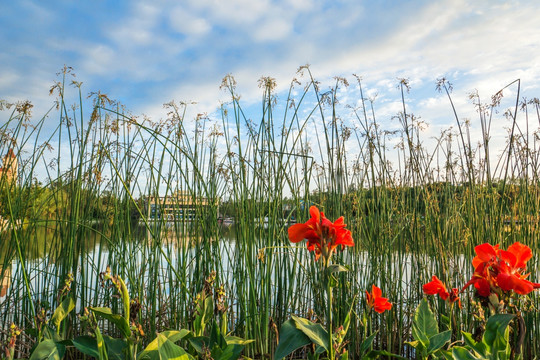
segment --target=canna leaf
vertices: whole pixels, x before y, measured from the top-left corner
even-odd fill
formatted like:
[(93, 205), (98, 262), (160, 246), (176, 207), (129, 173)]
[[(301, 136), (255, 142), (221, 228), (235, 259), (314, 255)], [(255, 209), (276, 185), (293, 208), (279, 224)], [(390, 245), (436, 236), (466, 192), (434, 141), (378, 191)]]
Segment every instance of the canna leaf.
[(46, 339), (38, 344), (32, 353), (30, 360), (43, 360), (47, 359), (55, 360), (59, 360), (63, 358), (65, 351), (65, 346), (57, 343), (50, 339)]
[(131, 335), (131, 330), (128, 322), (125, 318), (118, 314), (113, 314), (111, 308), (99, 307), (90, 307), (89, 310), (100, 317), (108, 320), (115, 324), (122, 333), (125, 338), (129, 338)]
[(284, 322), (280, 330), (279, 342), (276, 350), (274, 354), (274, 359), (278, 360), (282, 359), (290, 354), (296, 350), (311, 343), (310, 338), (305, 335), (302, 331), (296, 328), (294, 320), (290, 319)]
[(296, 328), (300, 330), (314, 343), (322, 347), (327, 351), (331, 345), (329, 335), (325, 329), (320, 324), (312, 322), (304, 318), (298, 317), (293, 315), (292, 318), (295, 324)]
[(65, 318), (75, 307), (75, 303), (74, 298), (70, 297), (65, 298), (62, 302), (55, 310), (52, 317), (51, 316), (51, 321), (54, 325), (56, 329), (58, 335), (59, 331), (60, 324)]

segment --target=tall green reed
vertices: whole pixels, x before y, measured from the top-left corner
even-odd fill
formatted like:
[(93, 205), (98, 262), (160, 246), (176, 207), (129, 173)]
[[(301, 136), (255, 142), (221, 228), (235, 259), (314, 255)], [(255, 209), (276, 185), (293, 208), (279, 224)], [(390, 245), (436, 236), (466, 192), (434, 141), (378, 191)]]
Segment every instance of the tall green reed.
[[(1, 143), (2, 154), (15, 143), (22, 170), (15, 184), (1, 184), (9, 199), (1, 202), (3, 218), (24, 220), (24, 225), (1, 233), (3, 272), (13, 268), (11, 288), (0, 309), (4, 329), (12, 321), (30, 328), (40, 318), (36, 315), (57, 305), (56, 293), (70, 272), (75, 277), (71, 293), (76, 297), (78, 313), (86, 306), (121, 307), (110, 288), (103, 288), (98, 274), (108, 265), (127, 282), (131, 296), (142, 304), (139, 316), (149, 340), (162, 329), (189, 327), (193, 320), (194, 300), (210, 273), (216, 272), (216, 282), (224, 285), (230, 306), (228, 327), (236, 335), (257, 340), (246, 349), (250, 357), (274, 354), (280, 325), (293, 313), (314, 318), (325, 318), (324, 292), (312, 284), (318, 284), (316, 266), (305, 249), (289, 245), (286, 224), (307, 219), (309, 205), (316, 204), (332, 219), (343, 215), (357, 244), (353, 250), (339, 254), (336, 260), (351, 270), (342, 274), (334, 306), (336, 323), (342, 322), (351, 303), (358, 296), (349, 344), (350, 352), (358, 352), (365, 335), (363, 291), (375, 282), (396, 305), (387, 315), (370, 319), (374, 330), (380, 330), (373, 345), (411, 356), (408, 346), (412, 314), (421, 296), (421, 286), (434, 274), (456, 287), (470, 276), (470, 262), (475, 245), (485, 242), (509, 244), (517, 240), (538, 249), (538, 138), (528, 118), (540, 119), (537, 100), (523, 101), (506, 112), (510, 126), (507, 149), (493, 164), (489, 141), (492, 121), (501, 105), (502, 91), (487, 105), (481, 103), (478, 93), (471, 96), (478, 111), (482, 137), (478, 147), (471, 137), (471, 122), (460, 120), (452, 100), (451, 85), (444, 78), (437, 85), (449, 99), (449, 111), (454, 114), (458, 131), (444, 130), (431, 149), (423, 147), (422, 121), (410, 112), (406, 97), (410, 85), (403, 79), (398, 84), (403, 110), (394, 118), (402, 128), (387, 132), (377, 114), (375, 99), (365, 99), (361, 77), (354, 77), (360, 98), (356, 109), (340, 103), (341, 90), (352, 86), (341, 77), (326, 91), (306, 67), (301, 67), (283, 102), (277, 97), (275, 80), (266, 76), (259, 81), (262, 97), (260, 113), (246, 115), (233, 76), (226, 76), (221, 86), (231, 100), (221, 106), (218, 119), (203, 114), (187, 119), (190, 103), (167, 103), (168, 118), (159, 122), (133, 116), (102, 93), (92, 94), (92, 111), (87, 119), (83, 109), (88, 105), (79, 83), (71, 82), (71, 68), (64, 69), (59, 83), (55, 84), (57, 127), (51, 131), (46, 116), (33, 123), (23, 102), (14, 110), (1, 131), (13, 141)], [(149, 218), (149, 198), (159, 207), (179, 190), (193, 201), (204, 198), (208, 205), (196, 207), (193, 219)], [(538, 334), (537, 317), (533, 312), (526, 317), (530, 331), (526, 351), (533, 357), (539, 350), (532, 340)], [(474, 323), (471, 304), (465, 301), (459, 325), (470, 331)], [(236, 220), (230, 230), (220, 226), (216, 219), (226, 211)], [(82, 331), (74, 315), (63, 329), (66, 335)], [(75, 90), (77, 106), (68, 106), (69, 92)], [(525, 127), (517, 117), (525, 115)]]

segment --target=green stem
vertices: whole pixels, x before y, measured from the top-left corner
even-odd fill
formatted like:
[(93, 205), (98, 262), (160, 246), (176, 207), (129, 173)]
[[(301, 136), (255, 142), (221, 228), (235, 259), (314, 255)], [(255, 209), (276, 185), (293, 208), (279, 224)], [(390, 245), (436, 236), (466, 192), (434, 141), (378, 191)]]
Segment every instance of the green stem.
[(328, 264), (327, 262), (325, 271), (327, 278), (326, 277), (327, 286), (327, 330), (329, 338), (328, 351), (328, 356), (330, 360), (334, 360), (335, 356), (334, 355), (333, 336), (332, 319), (332, 304), (333, 300), (332, 295), (332, 290), (330, 278), (331, 275), (328, 271)]

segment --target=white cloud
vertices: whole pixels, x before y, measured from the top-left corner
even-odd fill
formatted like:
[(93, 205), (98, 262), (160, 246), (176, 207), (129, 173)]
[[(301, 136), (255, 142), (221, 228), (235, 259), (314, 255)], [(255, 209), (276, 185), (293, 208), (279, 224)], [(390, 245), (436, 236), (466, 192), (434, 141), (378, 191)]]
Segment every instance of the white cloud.
[(190, 36), (197, 36), (207, 34), (211, 30), (211, 26), (209, 22), (205, 19), (196, 15), (196, 14), (187, 12), (184, 8), (177, 7), (171, 11), (169, 20), (172, 28), (177, 31), (183, 34)]

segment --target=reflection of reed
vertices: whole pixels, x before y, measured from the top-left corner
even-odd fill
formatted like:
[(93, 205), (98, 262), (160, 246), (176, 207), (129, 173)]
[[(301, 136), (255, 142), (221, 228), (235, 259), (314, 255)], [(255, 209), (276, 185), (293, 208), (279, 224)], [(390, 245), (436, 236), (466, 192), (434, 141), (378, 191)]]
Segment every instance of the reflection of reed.
[(6, 270), (0, 268), (0, 274), (3, 276), (1, 281), (0, 290), (0, 297), (5, 297), (9, 288), (11, 284), (11, 266), (9, 266)]

